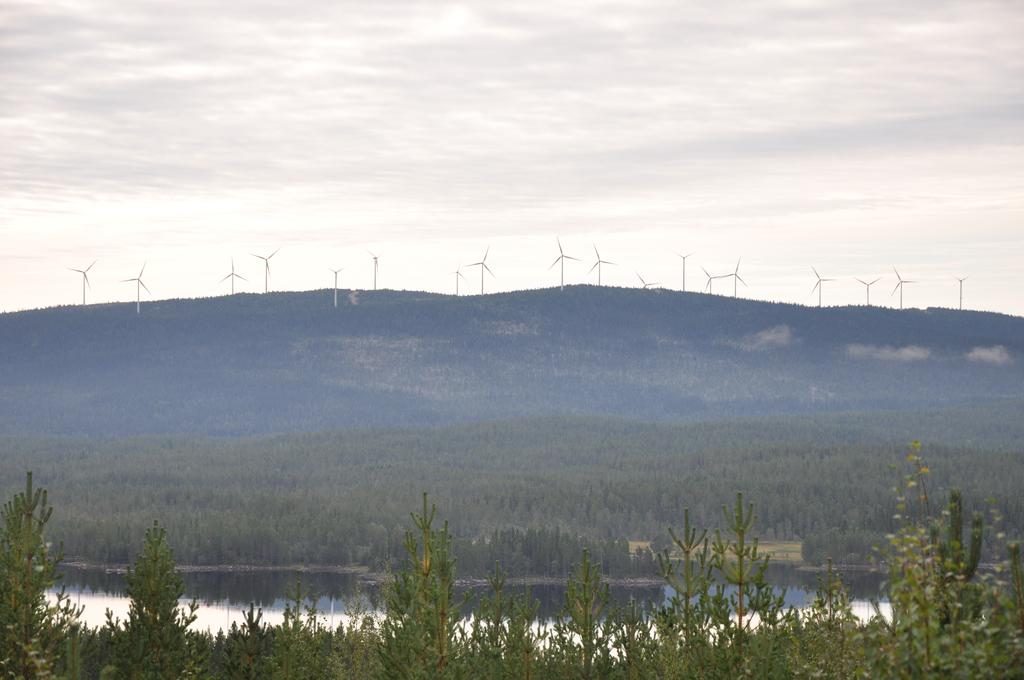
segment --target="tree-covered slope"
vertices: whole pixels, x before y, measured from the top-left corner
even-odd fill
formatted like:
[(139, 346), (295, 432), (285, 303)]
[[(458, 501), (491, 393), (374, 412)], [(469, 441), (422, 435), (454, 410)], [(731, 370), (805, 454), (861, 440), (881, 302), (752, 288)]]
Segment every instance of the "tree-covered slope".
[(0, 315), (0, 433), (134, 434), (139, 433), (239, 434), (315, 430), (354, 425), (423, 425), (514, 416), (565, 414), (613, 415), (650, 420), (824, 411), (928, 408), (1024, 395), (1024, 319), (991, 313), (851, 307), (819, 309), (687, 293), (579, 286), (567, 288), (459, 298), (423, 293), (384, 291), (350, 293), (335, 310), (328, 290), (144, 303), (141, 316), (128, 304), (64, 307)]

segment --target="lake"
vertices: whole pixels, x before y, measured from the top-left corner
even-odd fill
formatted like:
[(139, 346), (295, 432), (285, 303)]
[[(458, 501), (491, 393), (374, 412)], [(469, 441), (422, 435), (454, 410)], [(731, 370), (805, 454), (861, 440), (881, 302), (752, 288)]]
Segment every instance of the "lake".
[[(347, 618), (345, 614), (351, 605), (358, 602), (367, 610), (379, 609), (380, 589), (379, 584), (362, 582), (358, 575), (317, 572), (303, 572), (282, 569), (270, 571), (183, 572), (186, 601), (195, 598), (200, 604), (195, 628), (215, 632), (236, 622), (241, 623), (244, 611), (253, 603), (264, 611), (264, 621), (273, 625), (281, 622), (287, 594), (301, 578), (302, 591), (315, 594), (324, 622), (333, 627)], [(90, 626), (104, 625), (108, 608), (118, 618), (124, 619), (129, 611), (123, 575), (100, 569), (63, 566), (63, 580), (72, 601), (84, 606), (83, 621)], [(769, 582), (786, 589), (785, 604), (798, 608), (809, 605), (814, 597), (818, 574), (783, 565), (773, 565), (769, 570)], [(870, 615), (869, 599), (878, 598), (884, 576), (878, 573), (852, 572), (842, 576), (853, 599), (856, 613), (863, 618)], [(621, 604), (634, 600), (649, 606), (661, 605), (672, 593), (666, 586), (643, 586), (631, 585), (610, 587), (611, 601)], [(565, 585), (529, 585), (530, 595), (539, 602), (539, 618), (546, 620), (556, 616), (564, 601)], [(467, 586), (455, 589), (471, 599), (466, 611), (486, 588)], [(509, 586), (506, 590), (519, 594), (528, 590), (526, 586)]]

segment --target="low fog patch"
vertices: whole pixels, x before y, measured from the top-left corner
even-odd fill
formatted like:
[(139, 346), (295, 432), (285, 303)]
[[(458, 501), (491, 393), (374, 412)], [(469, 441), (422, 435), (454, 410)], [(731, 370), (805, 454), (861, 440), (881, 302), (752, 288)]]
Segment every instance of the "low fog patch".
[(985, 363), (995, 365), (1006, 365), (1012, 363), (1013, 359), (1006, 347), (999, 345), (988, 347), (973, 347), (966, 355), (967, 359), (972, 362)]
[(847, 356), (858, 359), (870, 359), (888, 361), (909, 362), (927, 360), (931, 354), (931, 349), (915, 345), (910, 345), (902, 347), (880, 346), (861, 344), (849, 344), (847, 348)]
[(732, 344), (746, 351), (762, 351), (780, 348), (791, 345), (795, 340), (795, 335), (790, 327), (786, 325), (778, 325), (743, 337), (740, 341)]

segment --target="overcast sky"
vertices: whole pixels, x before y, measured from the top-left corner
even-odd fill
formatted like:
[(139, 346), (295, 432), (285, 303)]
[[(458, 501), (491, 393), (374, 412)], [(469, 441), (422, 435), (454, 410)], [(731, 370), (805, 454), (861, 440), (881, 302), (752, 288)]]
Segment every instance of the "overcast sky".
[[(249, 254), (282, 248), (272, 262), (272, 289), (312, 289), (330, 285), (329, 267), (344, 267), (342, 286), (368, 288), (373, 274), (367, 248), (380, 254), (382, 286), (451, 292), (456, 266), (477, 261), (490, 245), (488, 291), (558, 285), (556, 234), (582, 263), (569, 262), (566, 282), (592, 281), (593, 244), (618, 265), (604, 269), (605, 283), (635, 286), (637, 272), (668, 287), (682, 287), (681, 264), (672, 251), (693, 251), (687, 286), (704, 287), (702, 267), (724, 274), (742, 257), (743, 296), (812, 304), (813, 264), (826, 277), (825, 304), (856, 304), (865, 294), (854, 278), (887, 277), (872, 291), (873, 303), (894, 304), (892, 266), (919, 283), (907, 288), (907, 306), (956, 305), (956, 276), (967, 275), (965, 306), (1024, 315), (1024, 3), (1014, 0), (839, 2), (532, 1), (451, 4), (402, 0), (255, 2), (120, 2), (3, 0), (0, 20), (0, 311), (80, 302), (80, 281), (68, 269), (93, 262), (91, 302), (134, 298), (128, 279), (147, 261), (145, 281), (156, 298), (226, 294), (230, 257), (248, 281), (239, 290), (262, 288), (261, 263)], [(476, 271), (467, 271), (469, 289), (480, 289)]]

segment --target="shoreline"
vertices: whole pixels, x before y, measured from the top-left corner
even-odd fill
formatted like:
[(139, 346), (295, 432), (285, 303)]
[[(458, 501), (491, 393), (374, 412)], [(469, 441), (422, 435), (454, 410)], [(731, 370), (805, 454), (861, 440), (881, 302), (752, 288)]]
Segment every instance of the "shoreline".
[[(294, 573), (352, 575), (361, 582), (378, 586), (388, 581), (390, 574), (386, 572), (372, 571), (365, 565), (266, 565), (240, 564), (216, 565), (186, 565), (176, 565), (176, 571), (185, 574), (223, 574)], [(109, 574), (125, 574), (130, 565), (117, 563), (100, 563), (77, 559), (61, 561), (60, 567), (82, 571), (97, 571)], [(612, 587), (650, 587), (665, 586), (665, 581), (658, 575), (644, 576), (612, 577), (604, 575), (602, 580)], [(521, 586), (557, 586), (565, 584), (567, 576), (553, 576), (533, 575), (529, 576), (508, 576), (505, 580), (506, 585)], [(833, 570), (839, 573), (864, 573), (881, 571), (880, 565), (864, 564), (833, 564)], [(488, 576), (470, 576), (456, 579), (455, 585), (462, 587), (482, 587), (488, 584)], [(828, 567), (802, 564), (796, 565), (786, 562), (775, 562), (802, 572), (823, 573)]]

